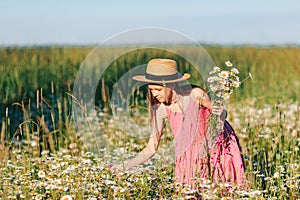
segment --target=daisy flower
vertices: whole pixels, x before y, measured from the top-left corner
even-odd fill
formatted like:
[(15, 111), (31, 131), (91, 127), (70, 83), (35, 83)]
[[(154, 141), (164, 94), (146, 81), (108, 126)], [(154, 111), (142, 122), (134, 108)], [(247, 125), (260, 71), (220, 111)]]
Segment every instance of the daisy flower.
[(220, 79), (219, 82), (220, 83), (224, 85), (228, 82), (225, 81), (225, 79)]
[(236, 74), (239, 74), (239, 72), (237, 68), (232, 68), (231, 71), (232, 72)]
[(38, 173), (38, 177), (41, 178), (45, 178), (46, 174), (44, 171), (40, 170)]
[(214, 78), (212, 77), (210, 77), (206, 80), (210, 83), (214, 82)]
[(227, 67), (232, 67), (233, 66), (231, 62), (230, 61), (226, 61), (225, 64)]
[(235, 81), (232, 83), (232, 86), (236, 88), (239, 87), (240, 83), (241, 82)]
[(229, 74), (228, 71), (222, 71), (218, 74), (219, 76), (220, 77), (226, 79), (227, 79)]
[(43, 196), (39, 194), (35, 196), (35, 200), (42, 200), (43, 198)]
[(220, 68), (217, 66), (216, 66), (212, 69), (215, 71), (220, 71)]
[(66, 195), (62, 197), (61, 200), (72, 200), (73, 199), (71, 195)]

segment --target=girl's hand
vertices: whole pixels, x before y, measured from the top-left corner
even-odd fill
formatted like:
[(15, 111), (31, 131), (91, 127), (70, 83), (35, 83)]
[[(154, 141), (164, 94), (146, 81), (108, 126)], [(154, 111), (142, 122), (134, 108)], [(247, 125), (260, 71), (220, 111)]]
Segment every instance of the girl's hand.
[(109, 170), (119, 172), (121, 172), (125, 170), (123, 165), (121, 164), (114, 164), (110, 166), (109, 169)]
[(212, 109), (212, 113), (216, 115), (221, 116), (222, 113), (224, 109), (223, 102), (221, 101), (214, 101), (213, 104)]
[(225, 120), (227, 116), (227, 112), (224, 108), (223, 102), (221, 101), (216, 101), (213, 103), (212, 110), (212, 114), (214, 114), (221, 117), (219, 118), (223, 121), (225, 121)]

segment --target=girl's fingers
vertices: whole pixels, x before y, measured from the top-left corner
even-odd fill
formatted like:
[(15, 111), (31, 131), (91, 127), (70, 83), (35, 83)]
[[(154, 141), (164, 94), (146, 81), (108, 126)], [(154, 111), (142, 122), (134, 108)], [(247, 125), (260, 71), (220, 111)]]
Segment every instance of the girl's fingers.
[(212, 107), (212, 113), (217, 115), (221, 115), (223, 111), (223, 106), (215, 105)]
[(124, 169), (122, 165), (118, 164), (113, 164), (109, 169), (113, 171), (118, 171), (116, 172), (124, 171)]

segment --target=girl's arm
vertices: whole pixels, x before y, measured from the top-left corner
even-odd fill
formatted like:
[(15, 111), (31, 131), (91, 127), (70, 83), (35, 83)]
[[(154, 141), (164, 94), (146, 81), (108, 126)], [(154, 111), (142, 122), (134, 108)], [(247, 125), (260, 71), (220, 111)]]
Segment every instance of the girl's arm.
[(222, 101), (218, 101), (214, 103), (213, 103), (208, 95), (205, 91), (200, 88), (196, 87), (198, 88), (194, 88), (192, 92), (194, 97), (198, 100), (201, 105), (209, 109), (214, 114), (218, 115), (222, 121), (226, 121), (225, 120), (227, 116), (227, 112), (224, 108), (223, 103)]
[(166, 116), (166, 112), (162, 104), (156, 109), (155, 115), (153, 120), (152, 118), (152, 134), (150, 135), (148, 143), (146, 147), (133, 158), (129, 160), (122, 165), (117, 165), (112, 168), (117, 168), (121, 170), (125, 170), (135, 166), (144, 162), (150, 159), (156, 152), (158, 148), (162, 133), (162, 130), (164, 126), (164, 119)]

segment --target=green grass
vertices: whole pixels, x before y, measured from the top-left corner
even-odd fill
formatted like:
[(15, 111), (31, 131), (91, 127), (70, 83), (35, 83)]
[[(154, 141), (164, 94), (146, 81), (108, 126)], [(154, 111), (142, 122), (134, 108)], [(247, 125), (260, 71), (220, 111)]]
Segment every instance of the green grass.
[[(35, 99), (36, 90), (42, 88), (46, 97), (51, 91), (51, 84), (53, 84), (55, 94), (59, 96), (64, 96), (66, 91), (72, 91), (72, 85), (76, 77), (76, 74), (81, 64), (93, 48), (52, 48), (48, 47), (32, 48), (6, 48), (0, 49), (0, 70), (1, 74), (0, 81), (0, 98), (3, 104), (9, 104), (30, 98)], [(252, 47), (217, 47), (209, 46), (204, 48), (212, 58), (216, 65), (223, 65), (224, 61), (230, 60), (241, 72), (241, 77), (247, 76), (248, 72), (252, 73), (255, 81), (248, 81), (243, 84), (232, 99), (232, 101), (238, 101), (253, 97), (261, 98), (263, 102), (277, 102), (277, 100), (286, 100), (291, 98), (296, 101), (299, 94), (299, 78), (300, 70), (299, 66), (300, 58), (300, 49), (295, 47), (282, 47), (266, 48), (260, 47), (256, 48)], [(180, 65), (180, 71), (186, 71), (192, 74), (192, 83), (199, 83), (199, 76), (192, 66), (188, 64), (178, 56), (166, 52), (145, 50), (137, 50), (119, 58), (108, 67), (111, 71), (105, 76), (108, 80), (106, 82), (111, 90), (112, 83), (131, 67), (144, 63), (157, 56), (169, 57), (177, 59)], [(102, 51), (103, 54), (111, 55), (111, 51), (107, 48)]]

